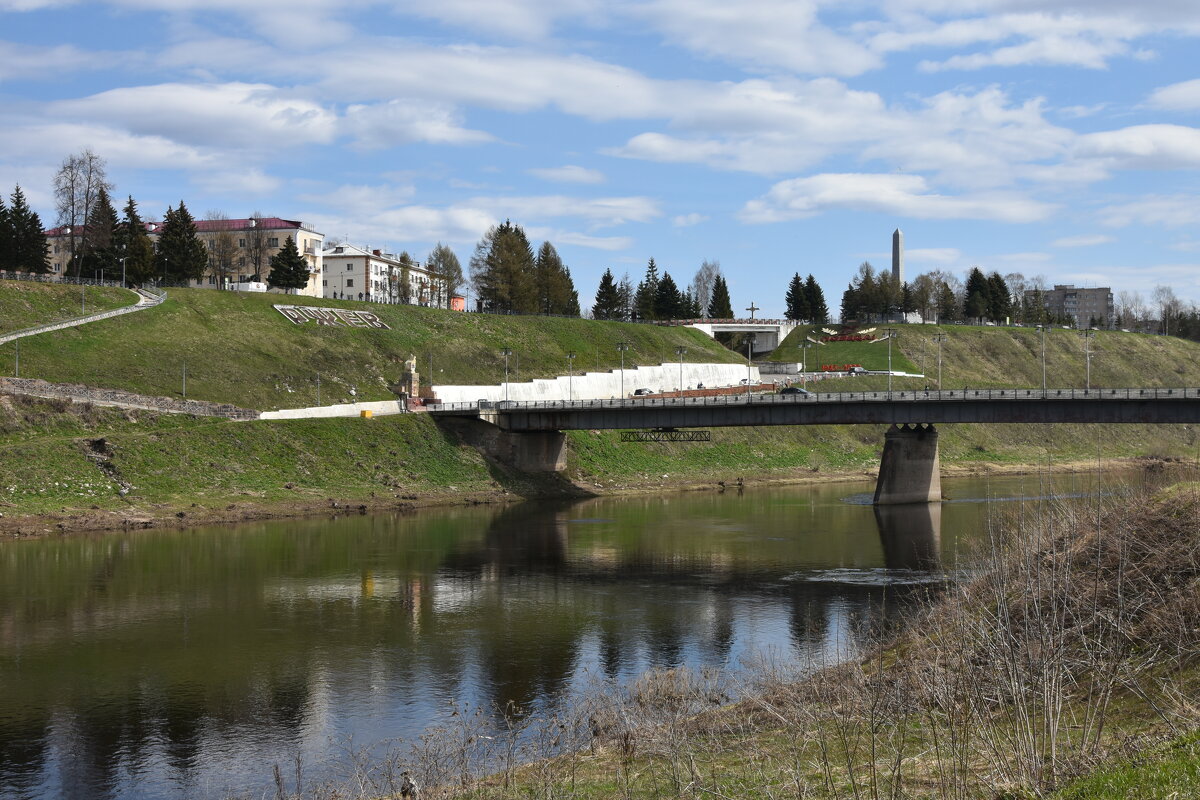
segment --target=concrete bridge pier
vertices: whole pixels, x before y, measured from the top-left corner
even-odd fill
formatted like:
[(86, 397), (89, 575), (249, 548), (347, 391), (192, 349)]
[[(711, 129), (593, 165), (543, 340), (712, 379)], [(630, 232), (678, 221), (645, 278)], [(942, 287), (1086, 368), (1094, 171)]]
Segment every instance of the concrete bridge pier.
[(940, 465), (938, 451), (938, 435), (934, 425), (906, 425), (900, 426), (894, 425), (887, 431), (874, 500), (875, 505), (936, 502), (942, 499), (940, 481)]
[(495, 461), (521, 472), (560, 472), (566, 468), (565, 434), (559, 431), (513, 432), (506, 431), (491, 423), (477, 418), (447, 418), (438, 419), (438, 424), (452, 430), (466, 443), (476, 448)]

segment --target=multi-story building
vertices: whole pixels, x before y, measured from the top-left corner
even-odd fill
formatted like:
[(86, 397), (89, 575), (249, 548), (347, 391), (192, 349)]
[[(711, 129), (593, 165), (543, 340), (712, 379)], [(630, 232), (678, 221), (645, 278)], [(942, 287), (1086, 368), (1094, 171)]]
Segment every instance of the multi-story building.
[[(1078, 288), (1073, 285), (1055, 285), (1053, 289), (1041, 292), (1042, 301), (1047, 311), (1052, 315), (1073, 318), (1076, 327), (1087, 327), (1092, 324), (1104, 328), (1110, 328), (1115, 318), (1115, 306), (1111, 288), (1106, 287), (1094, 288)], [(1036, 301), (1039, 290), (1026, 290), (1025, 295), (1027, 301)]]
[[(322, 260), (324, 236), (306, 223), (274, 217), (255, 217), (246, 219), (200, 220), (195, 221), (198, 237), (204, 242), (210, 253), (209, 265), (201, 280), (189, 282), (192, 287), (231, 288), (251, 284), (256, 274), (263, 283), (269, 275), (271, 257), (281, 250), (288, 236), (295, 241), (298, 249), (310, 266), (309, 285), (297, 293), (321, 297), (323, 267)], [(65, 225), (45, 231), (50, 245), (52, 274), (66, 275), (73, 237), (77, 242), (81, 232)], [(152, 242), (156, 244), (161, 232), (161, 222), (148, 221), (143, 224)]]
[(401, 284), (406, 275), (409, 285), (408, 300), (410, 304), (445, 308), (449, 307), (449, 300), (432, 274), (417, 262), (404, 263), (399, 256), (376, 249), (369, 250), (348, 244), (337, 244), (326, 248), (323, 254), (324, 274), (322, 284), (322, 296), (335, 299), (350, 299), (389, 303), (400, 303), (402, 295)]

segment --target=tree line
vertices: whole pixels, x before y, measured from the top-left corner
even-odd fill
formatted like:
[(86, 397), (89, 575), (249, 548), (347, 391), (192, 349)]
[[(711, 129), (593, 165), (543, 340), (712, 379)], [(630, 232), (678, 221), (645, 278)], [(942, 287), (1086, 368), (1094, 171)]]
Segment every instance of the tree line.
[(478, 243), (470, 262), (470, 278), (480, 305), (484, 310), (528, 314), (580, 316), (578, 296), (569, 269), (549, 241), (543, 242), (535, 254), (523, 228), (507, 219), (503, 224), (491, 226)]

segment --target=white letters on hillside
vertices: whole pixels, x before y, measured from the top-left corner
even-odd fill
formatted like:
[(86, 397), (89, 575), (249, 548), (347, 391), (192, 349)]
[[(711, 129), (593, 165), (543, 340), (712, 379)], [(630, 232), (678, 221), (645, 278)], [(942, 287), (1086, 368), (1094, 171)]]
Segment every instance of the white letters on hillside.
[(306, 306), (274, 305), (274, 308), (295, 324), (302, 324), (313, 320), (317, 325), (336, 326), (343, 325), (350, 327), (384, 329), (391, 329), (372, 312), (343, 309)]

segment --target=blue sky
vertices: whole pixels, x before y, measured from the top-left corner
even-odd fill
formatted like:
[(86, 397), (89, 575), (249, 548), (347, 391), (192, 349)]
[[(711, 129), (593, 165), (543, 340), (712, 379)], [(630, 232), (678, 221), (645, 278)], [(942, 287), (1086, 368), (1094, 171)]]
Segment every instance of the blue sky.
[(308, 221), (328, 236), (423, 257), (438, 240), (451, 245), (465, 265), (486, 227), (509, 217), (538, 241), (551, 240), (570, 267), (586, 304), (606, 266), (639, 279), (649, 257), (685, 285), (704, 259), (720, 261), (738, 309), (753, 301), (769, 315), (782, 315), (785, 284), (794, 272), (816, 275), (833, 308), (860, 261), (887, 266), (893, 228), (906, 232), (908, 277), (936, 268), (961, 275), (971, 267), (1149, 295), (1161, 283), (1186, 300), (1200, 301), (1200, 4), (1192, 0), (742, 0), (603, 2), (596, 0), (255, 0), (0, 0), (0, 192), (19, 182), (47, 223), (54, 221), (51, 176), (63, 158), (88, 146), (106, 160), (119, 198), (132, 193), (149, 219), (182, 198), (197, 217), (213, 209), (238, 218), (254, 211)]

